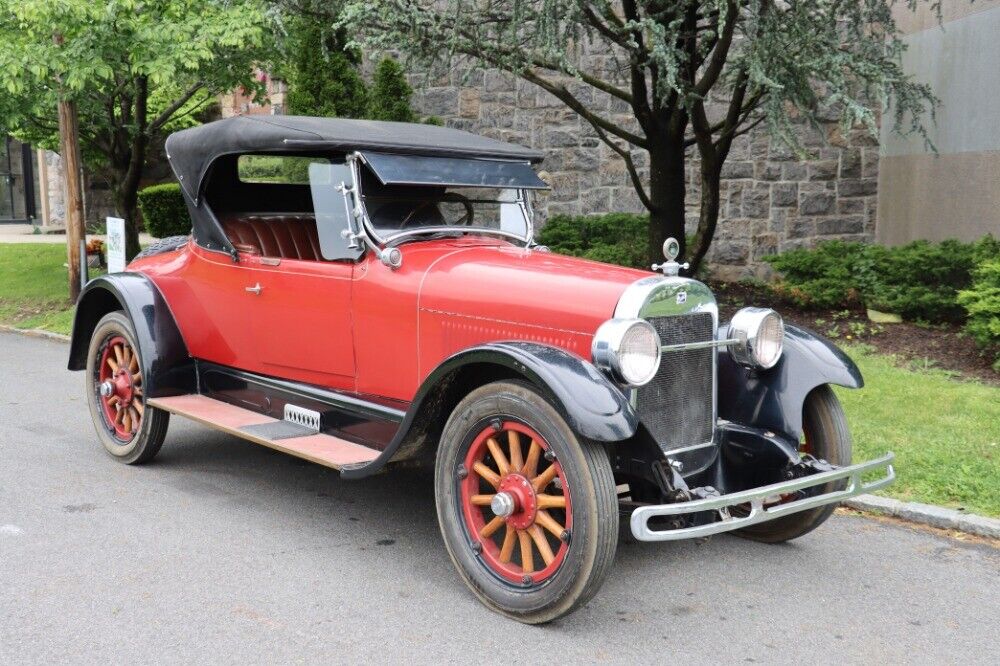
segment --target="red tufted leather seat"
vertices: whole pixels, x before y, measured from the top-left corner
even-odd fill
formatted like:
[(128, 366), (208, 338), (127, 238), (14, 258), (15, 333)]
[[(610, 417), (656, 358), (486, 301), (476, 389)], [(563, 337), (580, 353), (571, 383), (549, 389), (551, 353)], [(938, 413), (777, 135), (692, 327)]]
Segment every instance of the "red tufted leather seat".
[(252, 248), (262, 256), (317, 261), (321, 259), (320, 247), (315, 219), (312, 214), (293, 213), (287, 214), (275, 213), (273, 214), (250, 214), (229, 216), (221, 220), (224, 231), (232, 243)]

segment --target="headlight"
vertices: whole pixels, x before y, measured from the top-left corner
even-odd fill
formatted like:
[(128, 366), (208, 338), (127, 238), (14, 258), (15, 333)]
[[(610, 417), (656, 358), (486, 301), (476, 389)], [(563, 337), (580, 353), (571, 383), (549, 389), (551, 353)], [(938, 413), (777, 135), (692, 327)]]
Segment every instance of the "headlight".
[(730, 321), (729, 336), (738, 339), (739, 343), (728, 348), (735, 361), (741, 365), (762, 369), (773, 368), (780, 358), (783, 350), (784, 327), (782, 319), (778, 313), (773, 310), (764, 308), (749, 307), (739, 310)]
[(647, 321), (639, 319), (611, 319), (602, 324), (596, 332), (592, 347), (592, 353), (595, 365), (613, 376), (616, 380), (628, 385), (636, 387), (646, 384), (655, 376), (660, 364), (661, 344), (657, 332)]

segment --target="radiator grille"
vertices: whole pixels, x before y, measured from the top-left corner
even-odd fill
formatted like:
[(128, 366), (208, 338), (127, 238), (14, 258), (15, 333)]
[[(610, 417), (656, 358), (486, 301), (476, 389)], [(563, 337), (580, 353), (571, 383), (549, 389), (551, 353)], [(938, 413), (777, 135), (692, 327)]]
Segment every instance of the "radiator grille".
[[(664, 451), (710, 442), (714, 432), (714, 348), (705, 348), (680, 351), (664, 351), (659, 371), (652, 381), (636, 391), (636, 409), (641, 420)], [(709, 312), (654, 318), (649, 320), (657, 331), (664, 346), (685, 343), (708, 341), (714, 338), (713, 317)]]

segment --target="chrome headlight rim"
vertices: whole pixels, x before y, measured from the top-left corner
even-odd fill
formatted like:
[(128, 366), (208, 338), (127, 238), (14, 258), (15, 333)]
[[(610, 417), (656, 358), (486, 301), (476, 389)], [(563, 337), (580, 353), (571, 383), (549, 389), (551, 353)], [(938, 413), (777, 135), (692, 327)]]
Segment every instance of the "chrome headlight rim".
[[(592, 358), (595, 365), (618, 382), (630, 387), (637, 388), (649, 383), (657, 374), (661, 360), (661, 345), (659, 336), (654, 327), (647, 320), (636, 318), (632, 319), (609, 319), (600, 326), (595, 334), (592, 345)], [(631, 376), (623, 366), (621, 354), (623, 345), (629, 335), (645, 335), (650, 341), (649, 353), (651, 364), (642, 376)]]
[[(734, 361), (740, 365), (760, 370), (772, 369), (782, 357), (785, 328), (782, 317), (773, 308), (747, 307), (738, 311), (732, 318), (729, 325), (729, 337), (736, 339), (737, 343), (729, 347), (730, 354)], [(776, 323), (771, 329), (778, 340), (770, 340), (765, 337), (768, 324)], [(777, 350), (769, 349), (768, 344), (776, 344)]]

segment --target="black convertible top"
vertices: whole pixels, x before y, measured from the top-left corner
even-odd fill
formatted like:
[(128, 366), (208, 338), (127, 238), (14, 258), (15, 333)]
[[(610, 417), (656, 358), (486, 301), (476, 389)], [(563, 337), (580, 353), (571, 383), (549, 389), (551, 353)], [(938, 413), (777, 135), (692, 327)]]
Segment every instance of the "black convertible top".
[(284, 153), (328, 151), (347, 152), (369, 149), (384, 153), (449, 157), (471, 157), (523, 161), (533, 163), (541, 162), (543, 156), (540, 152), (480, 136), (460, 130), (425, 124), (296, 116), (239, 116), (212, 122), (171, 134), (166, 141), (166, 152), (172, 168), (185, 192), (197, 205), (204, 177), (218, 157), (241, 153)]

